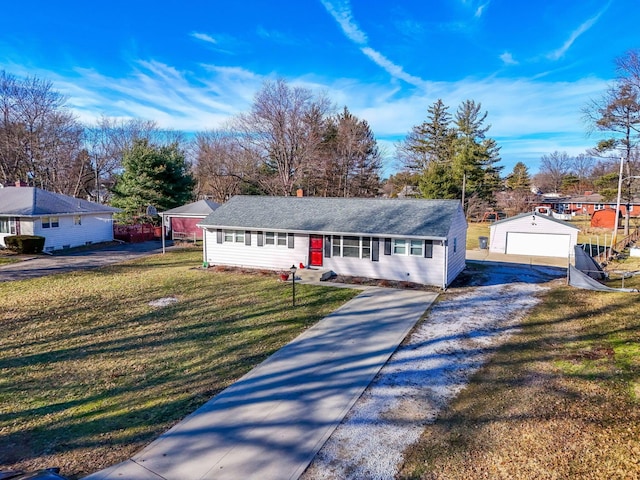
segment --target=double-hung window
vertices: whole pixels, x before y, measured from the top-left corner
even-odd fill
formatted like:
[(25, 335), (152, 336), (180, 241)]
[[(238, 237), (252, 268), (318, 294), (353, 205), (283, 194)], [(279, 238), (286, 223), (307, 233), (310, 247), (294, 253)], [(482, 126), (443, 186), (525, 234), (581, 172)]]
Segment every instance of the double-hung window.
[(366, 258), (367, 259), (371, 258), (371, 238), (369, 237), (362, 237), (362, 258)]
[(265, 245), (275, 245), (275, 233), (273, 232), (265, 232)]
[(352, 236), (346, 236), (342, 237), (343, 241), (342, 250), (342, 257), (359, 258), (360, 256), (360, 238)]
[(333, 257), (358, 258), (362, 258), (367, 259), (371, 258), (371, 237), (343, 236), (333, 236), (331, 241), (332, 253)]
[(12, 235), (16, 233), (16, 227), (15, 220), (11, 218), (7, 217), (0, 217), (0, 233), (8, 234), (12, 234)]
[(410, 240), (409, 251), (410, 255), (415, 256), (422, 256), (423, 254), (423, 241), (421, 240)]
[(393, 242), (393, 254), (398, 255), (405, 255), (407, 251), (406, 240), (402, 239), (394, 239)]
[(59, 217), (55, 216), (50, 216), (52, 217), (42, 217), (41, 221), (42, 223), (42, 228), (55, 228), (59, 227)]
[(280, 246), (287, 246), (287, 234), (282, 232), (265, 232), (264, 243), (265, 245)]
[(245, 243), (245, 231), (241, 230), (224, 230), (224, 243)]
[(433, 240), (411, 239), (393, 239), (392, 252), (395, 255), (405, 255), (428, 258), (432, 258), (433, 254)]

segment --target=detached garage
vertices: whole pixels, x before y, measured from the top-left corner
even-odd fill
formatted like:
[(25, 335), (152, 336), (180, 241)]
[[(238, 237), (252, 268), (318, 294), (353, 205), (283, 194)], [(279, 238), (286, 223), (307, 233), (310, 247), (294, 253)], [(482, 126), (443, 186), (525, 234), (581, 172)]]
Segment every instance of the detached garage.
[(517, 255), (556, 257), (567, 258), (571, 255), (576, 244), (579, 229), (567, 222), (543, 215), (532, 213), (527, 213), (495, 222), (490, 228), (490, 252)]

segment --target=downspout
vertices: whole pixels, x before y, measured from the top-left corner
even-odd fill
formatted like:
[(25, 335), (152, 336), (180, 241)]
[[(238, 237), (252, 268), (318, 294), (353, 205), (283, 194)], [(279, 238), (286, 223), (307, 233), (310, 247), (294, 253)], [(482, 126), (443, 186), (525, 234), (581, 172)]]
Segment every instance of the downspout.
[(444, 239), (446, 240), (443, 240), (443, 244), (445, 251), (445, 256), (444, 254), (445, 259), (443, 267), (443, 283), (442, 290), (445, 291), (447, 287), (448, 264), (449, 256), (448, 239)]
[(160, 214), (161, 218), (161, 228), (162, 248), (162, 253), (165, 254), (165, 235), (166, 237), (165, 230), (165, 219), (163, 214)]
[(203, 231), (203, 266), (207, 265), (208, 264), (207, 257), (207, 230), (205, 227), (201, 227)]

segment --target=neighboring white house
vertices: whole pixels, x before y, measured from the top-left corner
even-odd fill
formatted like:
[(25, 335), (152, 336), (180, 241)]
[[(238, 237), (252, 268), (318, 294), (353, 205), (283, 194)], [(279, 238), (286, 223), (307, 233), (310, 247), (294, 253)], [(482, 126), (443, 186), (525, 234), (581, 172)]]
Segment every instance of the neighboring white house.
[(568, 258), (573, 253), (573, 249), (577, 242), (578, 228), (565, 221), (556, 219), (545, 215), (540, 215), (534, 213), (526, 213), (495, 222), (490, 227), (489, 251), (495, 253)]
[(33, 187), (16, 186), (0, 188), (0, 246), (5, 247), (4, 238), (11, 235), (36, 235), (45, 237), (45, 251), (51, 251), (113, 240), (113, 214), (120, 210), (114, 208)]
[(450, 200), (389, 199), (237, 196), (222, 205), (201, 222), (200, 226), (205, 230), (203, 246), (204, 261), (212, 265), (227, 265), (282, 270), (288, 270), (291, 265), (303, 265), (335, 271), (339, 274), (372, 278), (414, 282), (446, 288), (465, 267), (466, 239), (467, 224), (459, 201)]

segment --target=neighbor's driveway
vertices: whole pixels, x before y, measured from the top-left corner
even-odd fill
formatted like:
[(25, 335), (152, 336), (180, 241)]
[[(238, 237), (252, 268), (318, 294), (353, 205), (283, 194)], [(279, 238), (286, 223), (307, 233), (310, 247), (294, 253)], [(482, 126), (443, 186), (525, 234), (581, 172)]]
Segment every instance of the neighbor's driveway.
[(51, 256), (45, 255), (38, 255), (23, 261), (0, 266), (0, 282), (12, 281), (32, 278), (78, 270), (84, 270), (126, 261), (155, 253), (160, 253), (162, 249), (160, 241), (150, 241), (142, 243), (114, 245), (102, 248), (66, 254), (59, 253)]

